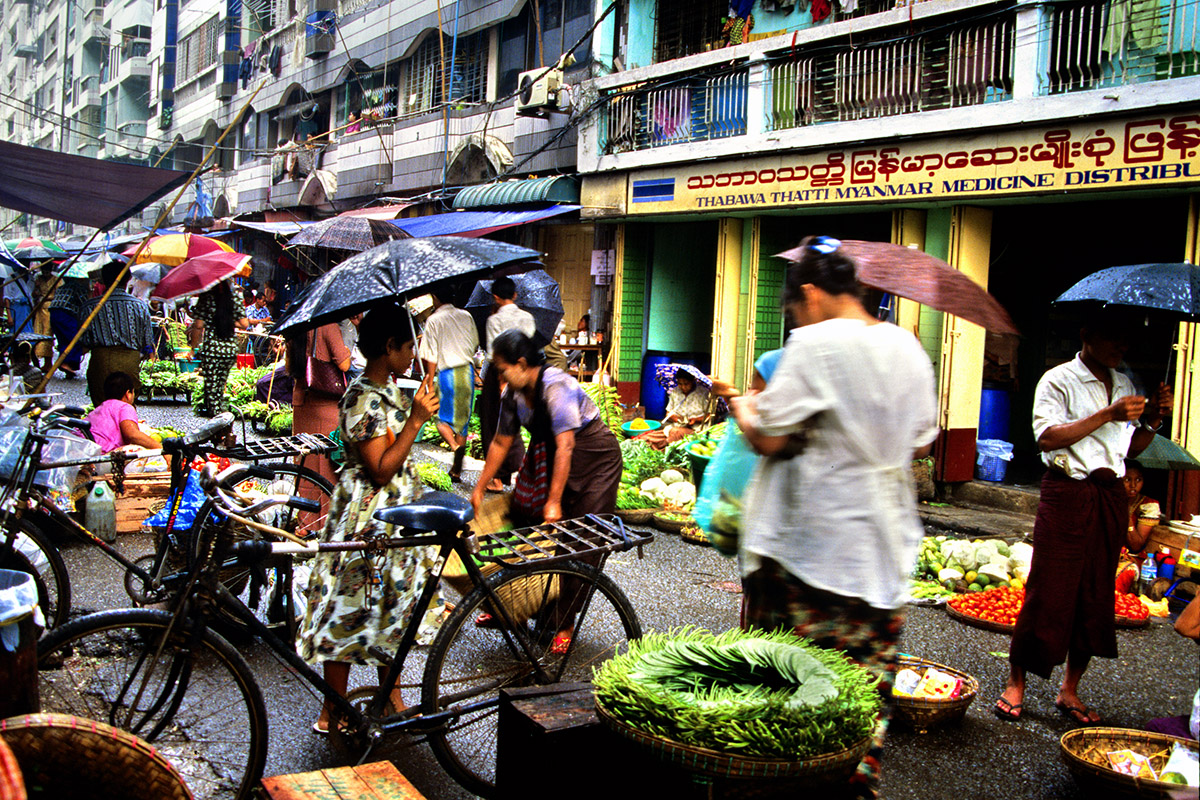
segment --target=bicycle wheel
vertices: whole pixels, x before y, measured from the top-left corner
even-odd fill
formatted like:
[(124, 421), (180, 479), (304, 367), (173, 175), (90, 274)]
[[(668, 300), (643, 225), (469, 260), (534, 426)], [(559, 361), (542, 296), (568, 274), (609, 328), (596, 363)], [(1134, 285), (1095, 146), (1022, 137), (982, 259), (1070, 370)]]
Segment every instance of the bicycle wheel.
[[(249, 478), (238, 485), (244, 490), (270, 494), (282, 494), (316, 499), (322, 505), (319, 512), (300, 512), (285, 506), (277, 506), (258, 515), (256, 520), (307, 538), (314, 538), (324, 529), (333, 487), (323, 476), (311, 469), (286, 463), (263, 464), (275, 471), (274, 479)], [(286, 624), (290, 621), (282, 618), (283, 598), (279, 593), (288, 564), (267, 562), (267, 585), (254, 586), (251, 567), (225, 567), (220, 572), (221, 582), (231, 593), (252, 609), (265, 624)], [(193, 549), (208, 538), (202, 534), (202, 525), (211, 524), (213, 500), (205, 503), (197, 517), (198, 522), (191, 539), (194, 559), (200, 554)], [(218, 607), (214, 621), (224, 631), (236, 636), (245, 626), (239, 618)], [(232, 524), (233, 538), (260, 538), (261, 534), (236, 522)], [(307, 584), (308, 569), (302, 569), (294, 578), (292, 586), (302, 594)], [(305, 603), (293, 597), (293, 605), (297, 615), (303, 616)], [(306, 567), (311, 561), (300, 560)], [(280, 563), (286, 557), (277, 557)], [(289, 626), (293, 629), (298, 620)]]
[[(442, 625), (433, 644), (423, 675), (421, 703), (423, 714), (463, 708), (462, 714), (452, 719), (445, 728), (431, 732), (428, 739), (439, 762), (455, 780), (470, 791), (485, 796), (495, 795), (496, 705), (499, 689), (538, 684), (534, 665), (508, 634), (496, 627), (477, 627), (476, 618), (486, 612), (498, 617), (482, 587), (469, 592)], [(519, 571), (502, 570), (486, 579), (491, 590), (513, 611), (532, 641), (533, 656), (546, 673), (542, 683), (590, 681), (593, 668), (622, 650), (628, 641), (641, 636), (640, 624), (629, 600), (610, 577), (588, 565), (572, 560)], [(550, 644), (558, 626), (553, 621), (555, 607), (570, 600), (563, 596), (562, 586), (586, 587), (594, 583), (596, 588), (587, 608), (577, 619), (572, 645), (566, 657), (550, 654)], [(471, 711), (468, 707), (483, 702), (488, 704)]]
[(147, 609), (124, 609), (87, 615), (46, 635), (39, 643), (39, 692), (43, 712), (66, 713), (103, 722), (134, 734), (152, 744), (182, 774), (198, 800), (225, 800), (249, 798), (262, 773), (267, 749), (267, 717), (261, 692), (244, 660), (230, 644), (210, 630), (195, 636), (187, 622), (176, 623), (160, 653), (158, 649), (173, 618), (169, 613)]
[(11, 521), (16, 528), (15, 547), (10, 550), (5, 543), (7, 532), (0, 533), (0, 568), (21, 571), (33, 575), (38, 592), (38, 601), (45, 617), (47, 630), (56, 628), (66, 623), (71, 607), (71, 586), (66, 566), (57, 548), (40, 528), (30, 520), (22, 518)]

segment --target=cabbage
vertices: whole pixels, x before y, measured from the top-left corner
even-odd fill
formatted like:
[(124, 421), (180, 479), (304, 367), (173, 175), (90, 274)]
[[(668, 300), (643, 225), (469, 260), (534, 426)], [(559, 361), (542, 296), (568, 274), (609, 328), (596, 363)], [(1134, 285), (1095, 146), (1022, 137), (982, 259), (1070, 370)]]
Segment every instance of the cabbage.
[(660, 477), (663, 482), (669, 486), (684, 481), (684, 475), (676, 469), (667, 469), (661, 473)]
[(647, 499), (651, 500), (657, 504), (661, 504), (663, 495), (667, 488), (667, 484), (659, 477), (652, 477), (642, 482), (639, 487), (640, 494)]
[(971, 570), (978, 564), (975, 554), (975, 548), (971, 542), (963, 540), (956, 540), (944, 543), (942, 550), (945, 555), (947, 550), (946, 545), (949, 545), (947, 557), (947, 563), (952, 562), (961, 565), (964, 570)]
[(696, 496), (696, 490), (694, 485), (685, 481), (683, 482), (677, 482), (667, 486), (663, 496), (664, 502), (681, 509), (688, 509), (695, 502)]

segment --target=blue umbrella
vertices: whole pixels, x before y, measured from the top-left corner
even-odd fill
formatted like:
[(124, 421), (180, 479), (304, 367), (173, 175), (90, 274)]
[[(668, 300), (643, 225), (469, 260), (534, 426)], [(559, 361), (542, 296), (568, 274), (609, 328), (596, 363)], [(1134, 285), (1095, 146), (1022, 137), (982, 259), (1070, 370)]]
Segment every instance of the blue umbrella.
[(657, 382), (668, 392), (676, 386), (676, 374), (680, 369), (692, 375), (698, 384), (712, 390), (712, 380), (695, 366), (683, 364), (668, 363), (657, 365), (655, 375)]
[[(534, 318), (536, 329), (534, 341), (537, 346), (543, 347), (551, 341), (564, 312), (558, 283), (542, 269), (535, 269), (527, 272), (510, 276), (516, 287), (516, 303), (518, 307), (530, 313)], [(493, 305), (492, 280), (480, 280), (476, 284), (465, 306), (475, 319), (480, 332), (480, 340), (485, 341), (484, 330)]]
[(1054, 303), (1085, 302), (1098, 302), (1106, 306), (1113, 305), (1160, 311), (1192, 321), (1200, 321), (1200, 267), (1186, 263), (1154, 263), (1106, 268), (1085, 277), (1057, 298)]
[(1191, 470), (1200, 469), (1200, 461), (1184, 448), (1167, 438), (1156, 434), (1149, 445), (1134, 458), (1143, 468), (1175, 470)]

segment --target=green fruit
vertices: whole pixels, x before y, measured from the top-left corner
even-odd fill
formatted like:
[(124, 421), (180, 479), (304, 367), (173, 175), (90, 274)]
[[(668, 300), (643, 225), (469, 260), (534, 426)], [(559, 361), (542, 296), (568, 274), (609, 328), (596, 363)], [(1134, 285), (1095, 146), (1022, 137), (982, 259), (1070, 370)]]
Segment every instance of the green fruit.
[(954, 581), (950, 579), (945, 580), (941, 583), (947, 590), (954, 591)]
[(1187, 780), (1180, 772), (1170, 771), (1162, 774), (1158, 779), (1164, 782), (1181, 785), (1187, 785)]
[(972, 582), (968, 587), (967, 591), (971, 593), (977, 593), (983, 591), (983, 587), (977, 582)]
[(991, 579), (985, 574), (978, 574), (976, 578), (976, 582), (982, 587), (987, 587), (991, 583)]

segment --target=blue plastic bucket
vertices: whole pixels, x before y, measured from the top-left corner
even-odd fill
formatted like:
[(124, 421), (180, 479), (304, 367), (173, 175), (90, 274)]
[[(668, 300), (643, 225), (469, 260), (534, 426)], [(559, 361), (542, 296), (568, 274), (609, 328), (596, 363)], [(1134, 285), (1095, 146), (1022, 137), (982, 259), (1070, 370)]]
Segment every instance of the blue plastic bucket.
[(981, 440), (993, 439), (1009, 441), (1010, 421), (1010, 392), (1005, 389), (984, 387), (982, 391), (979, 423), (976, 437)]

